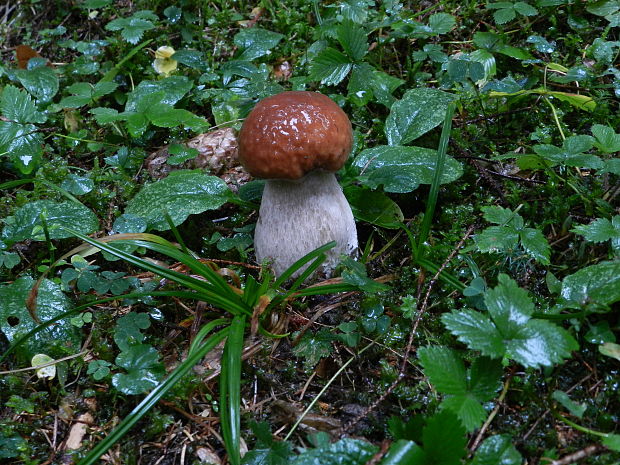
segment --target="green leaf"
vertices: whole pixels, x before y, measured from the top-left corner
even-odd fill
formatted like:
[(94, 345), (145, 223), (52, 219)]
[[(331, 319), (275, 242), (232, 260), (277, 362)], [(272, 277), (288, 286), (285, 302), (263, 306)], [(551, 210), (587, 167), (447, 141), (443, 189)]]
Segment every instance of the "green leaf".
[(374, 98), (377, 102), (389, 108), (393, 104), (396, 99), (391, 93), (405, 82), (404, 81), (377, 70), (367, 63), (362, 62), (353, 66), (350, 78), (347, 86), (348, 94), (348, 98), (356, 105), (361, 106), (365, 105)]
[(25, 439), (20, 436), (9, 433), (10, 432), (0, 431), (0, 458), (10, 458), (21, 457), (25, 460), (32, 455), (29, 448), (28, 443)]
[[(515, 19), (516, 17), (516, 10), (511, 6), (510, 8), (498, 9), (493, 13), (494, 21), (499, 25), (505, 24)], [(487, 5), (487, 8), (490, 8), (496, 5)], [(497, 2), (500, 3), (510, 3), (508, 2)]]
[(183, 144), (173, 143), (168, 147), (168, 151), (170, 156), (166, 161), (167, 164), (174, 165), (178, 165), (184, 163), (184, 162), (194, 158), (200, 154), (197, 149), (189, 147)]
[(20, 69), (15, 72), (16, 77), (28, 92), (41, 102), (49, 102), (59, 90), (59, 80), (57, 75), (53, 69), (43, 63), (31, 69)]
[(243, 52), (235, 58), (239, 60), (251, 61), (262, 56), (270, 54), (272, 49), (276, 47), (280, 41), (284, 38), (284, 35), (257, 27), (243, 29), (233, 37), (234, 44)]
[(329, 85), (336, 85), (343, 81), (350, 71), (353, 65), (348, 57), (338, 50), (328, 47), (317, 54), (310, 64), (310, 80), (319, 80), (322, 84)]
[(57, 239), (72, 237), (71, 233), (63, 228), (70, 228), (88, 235), (98, 229), (99, 225), (96, 215), (83, 205), (71, 201), (61, 202), (56, 202), (49, 200), (38, 200), (27, 204), (17, 210), (14, 215), (5, 219), (5, 227), (2, 232), (1, 236), (4, 241), (15, 242), (29, 239), (40, 241), (46, 240), (40, 215), (44, 216), (50, 238)]
[(458, 465), (465, 456), (467, 451), (466, 449), (467, 439), (465, 429), (457, 419), (453, 413), (448, 410), (443, 410), (429, 418), (426, 425), (423, 429), (422, 438), (423, 446), (427, 459), (424, 464)]
[(467, 389), (467, 385), (465, 368), (462, 360), (456, 352), (446, 347), (438, 346), (432, 346), (428, 347), (423, 347), (418, 350), (418, 354), (426, 375), (433, 386), (439, 391), (445, 394), (452, 395), (461, 395), (466, 393)]
[(95, 185), (93, 180), (89, 178), (84, 176), (80, 176), (73, 174), (69, 174), (61, 184), (61, 188), (62, 188), (75, 195), (83, 195), (90, 192), (94, 189)]
[[(35, 282), (31, 277), (22, 277), (10, 284), (0, 286), (0, 330), (8, 340), (12, 342), (38, 326), (26, 308), (25, 303)], [(45, 353), (58, 358), (78, 351), (81, 339), (79, 331), (66, 318), (28, 338), (16, 353), (22, 361), (28, 362), (36, 353)], [(49, 280), (43, 280), (39, 288), (36, 300), (36, 315), (40, 320), (45, 321), (53, 318), (71, 309), (71, 303), (61, 290), (60, 286)]]
[(207, 71), (209, 67), (202, 53), (198, 51), (194, 50), (177, 50), (171, 58), (176, 61), (189, 67), (203, 71)]
[(598, 149), (605, 153), (610, 154), (620, 151), (620, 134), (618, 134), (610, 127), (606, 125), (594, 124), (591, 129), (591, 131), (596, 140), (594, 144)]
[(402, 212), (398, 204), (381, 192), (375, 191), (360, 187), (351, 185), (346, 187), (344, 190), (345, 195), (351, 207), (353, 214), (357, 220), (363, 221), (385, 228), (398, 228), (403, 221), (404, 217)]
[(565, 392), (559, 390), (555, 390), (552, 395), (553, 399), (557, 401), (573, 415), (581, 419), (587, 408), (587, 405), (584, 403), (579, 404), (570, 399), (569, 395)]
[(488, 316), (472, 310), (464, 310), (460, 311), (455, 311), (442, 315), (441, 319), (447, 329), (461, 341), (470, 347), (480, 351), (484, 355), (494, 358), (499, 358), (503, 356), (505, 349), (502, 336)]
[(615, 159), (605, 160), (605, 167), (599, 172), (602, 173), (606, 173), (606, 172), (618, 175), (620, 175), (620, 158), (613, 158)]
[(24, 124), (2, 121), (0, 119), (0, 156), (8, 154), (9, 158), (15, 165), (21, 173), (28, 174), (37, 168), (41, 159), (43, 151), (42, 149), (43, 139), (36, 126), (29, 124)]
[(550, 247), (542, 232), (534, 228), (528, 228), (524, 227), (524, 220), (519, 214), (510, 210), (497, 206), (487, 206), (482, 208), (484, 218), (488, 221), (500, 225), (487, 228), (475, 236), (475, 241), (477, 246), (480, 251), (490, 253), (501, 252), (510, 254), (514, 253), (519, 244), (532, 257), (543, 264), (549, 264), (550, 254)]
[(603, 445), (610, 450), (617, 452), (620, 452), (620, 435), (618, 434), (608, 434), (602, 441)]
[(129, 93), (125, 109), (126, 112), (132, 112), (136, 111), (143, 112), (147, 111), (154, 103), (163, 103), (169, 105), (175, 105), (188, 92), (192, 89), (193, 84), (186, 76), (172, 76), (158, 81), (143, 80), (139, 83), (132, 92)]
[(415, 442), (407, 440), (401, 439), (392, 444), (380, 464), (381, 465), (389, 465), (422, 464), (425, 460), (424, 452)]
[(131, 395), (135, 395), (144, 393), (156, 387), (165, 374), (163, 364), (159, 361), (160, 355), (156, 349), (149, 345), (144, 344), (140, 344), (129, 347), (118, 355), (115, 361), (116, 365), (127, 370), (127, 373), (117, 373), (112, 378), (112, 383), (115, 388), (124, 394)]
[(521, 1), (519, 1), (514, 3), (514, 8), (520, 15), (527, 16), (534, 16), (538, 14), (538, 10), (534, 7), (525, 2)]
[(519, 236), (523, 249), (532, 257), (540, 263), (544, 265), (550, 265), (550, 254), (551, 250), (548, 242), (542, 232), (534, 228), (524, 228), (519, 231)]
[(461, 341), (467, 343), (470, 348), (481, 352), (494, 358), (505, 356), (513, 359), (526, 367), (550, 366), (570, 356), (571, 351), (579, 348), (576, 341), (566, 330), (546, 320), (530, 319), (535, 307), (526, 291), (518, 287), (515, 281), (506, 275), (500, 274), (498, 287), (486, 291), (484, 301), (491, 317), (492, 323), (484, 315), (471, 311), (454, 311), (442, 317), (444, 324)]
[(332, 343), (336, 338), (332, 333), (325, 329), (321, 329), (315, 334), (310, 333), (308, 332), (304, 334), (298, 344), (293, 349), (293, 353), (298, 357), (302, 358), (306, 366), (311, 367), (315, 366), (321, 358), (331, 355), (332, 351)]
[(616, 50), (620, 45), (620, 41), (607, 41), (602, 38), (595, 38), (588, 50), (588, 54), (594, 57), (601, 64), (611, 64), (613, 61), (616, 54)]
[(338, 441), (332, 444), (327, 444), (317, 448), (303, 450), (299, 456), (288, 462), (292, 465), (359, 465), (367, 463), (373, 456), (378, 451), (378, 447), (365, 441), (357, 439), (346, 438)]
[(208, 210), (217, 209), (229, 199), (229, 190), (225, 182), (219, 178), (192, 171), (180, 170), (159, 181), (144, 187), (133, 199), (128, 202), (125, 213), (141, 217), (147, 221), (150, 229), (168, 230), (170, 226), (165, 218), (164, 211), (170, 215), (175, 225), (181, 224), (189, 215), (201, 213)]
[(515, 212), (509, 209), (498, 206), (485, 206), (481, 208), (483, 213), (483, 217), (489, 222), (504, 226), (507, 225), (514, 225), (520, 215)]
[(114, 341), (122, 351), (128, 350), (131, 346), (139, 344), (144, 341), (145, 336), (141, 331), (150, 327), (150, 319), (148, 313), (141, 313), (131, 312), (118, 319), (114, 332)]
[(495, 435), (485, 439), (477, 450), (473, 459), (470, 465), (520, 465), (524, 462), (521, 455), (516, 449), (513, 444), (513, 439), (508, 435)]
[(20, 256), (16, 253), (3, 251), (4, 252), (0, 252), (0, 267), (4, 267), (8, 269), (12, 269), (18, 264), (19, 264), (21, 260)]
[(543, 53), (548, 53), (546, 54), (553, 53), (556, 47), (555, 41), (551, 43), (541, 36), (536, 35), (532, 35), (527, 38), (526, 42), (533, 44), (536, 51)]
[(587, 4), (586, 10), (591, 13), (595, 15), (604, 17), (616, 13), (620, 8), (620, 2), (617, 0), (601, 0), (593, 2)]
[(454, 28), (456, 23), (456, 19), (453, 15), (445, 13), (435, 13), (430, 16), (428, 24), (431, 30), (434, 35), (446, 34)]
[[(363, 151), (355, 158), (353, 165), (363, 171), (360, 180), (363, 185), (373, 188), (383, 185), (385, 191), (390, 192), (404, 193), (413, 191), (421, 184), (431, 184), (433, 180), (437, 158), (437, 151), (419, 147), (385, 146), (377, 146)], [(462, 165), (448, 155), (442, 175), (441, 183), (449, 183), (459, 178), (462, 173)]]
[(385, 131), (389, 146), (405, 145), (436, 127), (443, 122), (448, 105), (456, 98), (452, 95), (439, 90), (428, 88), (418, 88), (407, 91), (401, 100), (394, 103), (386, 120)]
[(502, 369), (500, 363), (484, 357), (477, 358), (472, 364), (471, 368), (466, 371), (461, 357), (454, 351), (446, 347), (437, 346), (421, 348), (418, 352), (424, 371), (432, 385), (440, 392), (447, 395), (441, 405), (455, 413), (463, 423), (468, 431), (473, 431), (482, 424), (487, 414), (481, 403), (492, 399), (500, 386), (499, 380), (502, 374)]
[(110, 373), (110, 368), (111, 364), (104, 360), (95, 360), (88, 363), (87, 374), (92, 376), (94, 380), (99, 381), (107, 377)]
[(108, 23), (105, 27), (106, 30), (115, 31), (121, 31), (121, 36), (128, 42), (132, 44), (137, 44), (140, 40), (145, 32), (156, 27), (152, 22), (158, 20), (157, 16), (148, 10), (143, 10), (135, 13), (130, 18), (118, 18)]
[(586, 135), (570, 136), (564, 142), (561, 148), (552, 145), (546, 144), (537, 145), (533, 146), (534, 151), (543, 158), (551, 162), (551, 166), (562, 165), (593, 169), (599, 169), (603, 167), (603, 161), (598, 157), (594, 155), (584, 153), (592, 148), (594, 144), (594, 138)]
[(47, 119), (44, 113), (40, 112), (37, 108), (30, 95), (24, 91), (12, 85), (8, 85), (3, 88), (0, 100), (0, 111), (5, 118), (13, 122), (20, 123), (44, 123)]
[(583, 235), (587, 241), (598, 243), (610, 240), (612, 241), (612, 247), (618, 252), (620, 252), (620, 215), (615, 215), (611, 221), (605, 218), (598, 218), (587, 225), (579, 225), (572, 229), (571, 231), (577, 234)]
[(350, 21), (345, 21), (338, 26), (336, 31), (338, 40), (347, 55), (354, 61), (359, 61), (366, 55), (368, 47), (367, 38), (366, 34), (362, 27), (349, 20)]
[(620, 361), (620, 344), (609, 342), (607, 342), (599, 346), (599, 352), (605, 356), (612, 357), (619, 361)]
[(571, 275), (564, 278), (560, 294), (563, 300), (560, 304), (565, 308), (573, 308), (580, 309), (582, 306), (597, 309), (606, 309), (614, 303), (620, 301), (620, 261), (614, 261), (612, 262), (604, 262), (584, 268)]
[(475, 236), (476, 245), (480, 251), (489, 253), (502, 252), (512, 253), (517, 247), (519, 239), (519, 235), (515, 228), (503, 226), (493, 226), (485, 229)]
[(114, 82), (100, 82), (95, 85), (85, 82), (71, 84), (67, 90), (73, 95), (63, 98), (59, 103), (59, 105), (65, 108), (76, 108), (88, 104), (95, 99), (110, 93), (114, 91), (118, 86), (118, 84)]

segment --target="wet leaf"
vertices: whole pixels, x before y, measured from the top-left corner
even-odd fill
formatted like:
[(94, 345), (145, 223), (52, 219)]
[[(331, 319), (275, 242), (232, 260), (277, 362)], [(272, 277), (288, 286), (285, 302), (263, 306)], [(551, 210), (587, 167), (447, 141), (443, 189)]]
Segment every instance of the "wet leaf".
[(603, 152), (611, 154), (620, 151), (620, 134), (618, 134), (610, 127), (606, 125), (594, 124), (591, 129), (591, 131), (596, 140), (593, 144)]
[(594, 144), (594, 138), (586, 135), (580, 135), (578, 136), (572, 136), (566, 139), (561, 148), (548, 144), (535, 145), (533, 148), (535, 152), (549, 162), (552, 166), (561, 165), (595, 169), (599, 169), (603, 167), (603, 162), (598, 156), (584, 153), (592, 148)]
[(454, 350), (440, 346), (431, 346), (418, 349), (418, 354), (426, 375), (433, 386), (446, 397), (442, 403), (442, 407), (450, 410), (456, 414), (470, 432), (480, 426), (488, 414), (481, 404), (494, 398), (501, 385), (499, 381), (502, 374), (502, 368), (500, 362), (484, 357), (476, 358), (470, 368), (466, 370), (462, 359)]
[(306, 366), (311, 367), (315, 366), (321, 358), (329, 356), (332, 352), (332, 343), (336, 338), (332, 333), (325, 329), (321, 329), (316, 334), (308, 333), (304, 334), (297, 345), (293, 348), (293, 353), (297, 356), (302, 358)]
[(609, 342), (607, 342), (599, 346), (599, 352), (604, 355), (615, 358), (616, 360), (620, 361), (620, 344)]
[(403, 214), (399, 206), (392, 200), (384, 194), (380, 192), (354, 186), (349, 186), (343, 190), (356, 219), (370, 223), (385, 228), (398, 228), (404, 218)]
[(448, 465), (456, 465), (461, 463), (461, 459), (465, 456), (467, 439), (465, 429), (451, 411), (447, 410), (443, 410), (429, 418), (425, 427), (423, 428), (422, 437), (423, 448), (427, 459), (421, 464), (428, 465), (435, 463)]
[(460, 340), (465, 343), (472, 349), (479, 350), (484, 354), (494, 358), (505, 356), (517, 361), (526, 367), (551, 366), (570, 356), (571, 351), (578, 349), (578, 344), (568, 331), (546, 320), (532, 319), (531, 316), (534, 311), (534, 305), (526, 291), (518, 287), (514, 280), (503, 274), (499, 276), (499, 286), (486, 292), (484, 299), (489, 315), (467, 310), (452, 312), (443, 316), (442, 320), (448, 329)]
[(588, 241), (598, 243), (611, 240), (612, 247), (616, 254), (620, 256), (620, 215), (615, 215), (611, 220), (611, 221), (605, 218), (598, 218), (587, 225), (578, 225), (571, 231), (583, 236)]
[(313, 80), (320, 80), (321, 84), (332, 85), (336, 85), (343, 81), (351, 70), (353, 65), (350, 59), (341, 52), (335, 49), (328, 47), (320, 52), (312, 61), (310, 65), (310, 78)]
[(85, 176), (81, 176), (73, 174), (69, 174), (65, 180), (61, 183), (61, 187), (66, 190), (75, 195), (83, 195), (90, 192), (94, 189), (95, 185), (93, 180)]
[(128, 203), (125, 214), (131, 214), (145, 219), (149, 225), (149, 229), (168, 230), (169, 226), (165, 219), (164, 211), (170, 215), (175, 225), (181, 224), (189, 215), (201, 213), (208, 210), (217, 209), (229, 199), (229, 190), (225, 182), (219, 178), (192, 171), (179, 170), (173, 173), (166, 178), (146, 186)]
[(605, 310), (613, 303), (620, 301), (620, 261), (604, 262), (584, 268), (571, 275), (567, 276), (562, 283), (562, 289), (560, 294), (563, 300), (559, 303), (565, 308), (574, 308), (579, 309), (583, 306), (601, 310)]
[(454, 99), (453, 95), (439, 90), (428, 88), (418, 88), (407, 91), (401, 99), (393, 104), (386, 122), (385, 131), (388, 142), (390, 146), (404, 145), (416, 139), (439, 125), (443, 122), (448, 106)]
[[(26, 308), (25, 304), (35, 280), (28, 277), (21, 277), (11, 284), (0, 286), (0, 330), (10, 342), (35, 328), (37, 324), (32, 318)], [(28, 363), (36, 353), (45, 353), (58, 358), (77, 351), (81, 340), (79, 333), (67, 318), (56, 323), (26, 340), (17, 353), (20, 359)], [(37, 315), (41, 321), (47, 321), (71, 309), (70, 300), (62, 293), (60, 286), (48, 280), (43, 280), (39, 289), (37, 297)]]
[(602, 444), (609, 449), (613, 451), (620, 452), (620, 435), (618, 434), (609, 434), (602, 440)]
[(257, 58), (270, 54), (271, 50), (284, 38), (284, 35), (257, 27), (243, 29), (235, 35), (233, 40), (235, 44), (241, 51), (240, 55), (236, 57), (239, 60), (251, 61)]
[(337, 27), (337, 37), (346, 54), (354, 61), (359, 61), (366, 55), (368, 47), (366, 34), (362, 27), (349, 20), (342, 23)]
[(127, 370), (127, 373), (117, 373), (112, 378), (112, 383), (114, 387), (124, 394), (133, 395), (144, 393), (154, 388), (164, 376), (165, 372), (163, 365), (159, 360), (160, 355), (156, 349), (149, 345), (145, 344), (141, 344), (128, 347), (117, 356), (115, 361), (116, 365)]
[(135, 13), (131, 17), (125, 18), (120, 18), (110, 21), (105, 27), (106, 30), (115, 31), (121, 31), (121, 36), (128, 42), (132, 44), (137, 44), (145, 32), (156, 27), (153, 23), (158, 20), (158, 17), (152, 12), (148, 10), (142, 10)]
[(141, 331), (150, 327), (150, 319), (148, 313), (140, 313), (132, 312), (118, 319), (115, 329), (114, 336), (114, 340), (118, 346), (123, 351), (127, 350), (132, 346), (140, 344), (145, 338)]
[(497, 206), (487, 206), (481, 208), (484, 218), (488, 221), (500, 225), (488, 227), (475, 236), (476, 245), (480, 251), (491, 253), (504, 253), (511, 254), (515, 252), (519, 244), (533, 258), (543, 264), (549, 264), (550, 254), (550, 247), (548, 241), (539, 229), (525, 227), (523, 218), (517, 213), (505, 208)]
[(378, 447), (365, 441), (357, 439), (346, 438), (338, 441), (332, 444), (328, 444), (314, 449), (306, 449), (296, 458), (288, 462), (292, 465), (359, 465), (367, 463), (378, 450)]
[[(360, 180), (362, 184), (373, 189), (383, 184), (385, 192), (405, 193), (413, 191), (421, 184), (432, 184), (437, 158), (436, 150), (417, 147), (387, 146), (379, 146), (364, 150), (355, 158), (353, 165), (361, 170)], [(448, 183), (458, 179), (462, 173), (462, 165), (452, 158), (447, 156), (441, 182)]]
[(50, 239), (58, 239), (72, 237), (72, 233), (63, 228), (69, 228), (88, 235), (98, 229), (99, 223), (95, 214), (83, 205), (71, 201), (61, 202), (56, 202), (49, 200), (39, 200), (27, 204), (17, 210), (13, 216), (5, 219), (5, 227), (1, 235), (2, 239), (9, 242), (16, 242), (28, 239), (44, 241), (45, 237), (41, 215), (44, 216)]
[(161, 92), (161, 97), (157, 101), (165, 104), (172, 105), (176, 104), (184, 95), (192, 89), (193, 84), (186, 76), (172, 76), (158, 81), (142, 80), (132, 92), (128, 94), (128, 99), (124, 110), (128, 112), (146, 110), (150, 107), (151, 103), (148, 99), (153, 98), (153, 94)]
[(30, 69), (22, 69), (15, 71), (15, 75), (27, 91), (37, 99), (42, 102), (49, 102), (59, 90), (59, 80), (57, 75), (53, 69), (45, 65), (45, 61)]
[(8, 85), (3, 88), (0, 100), (0, 111), (4, 117), (12, 122), (21, 123), (44, 123), (48, 117), (42, 112), (40, 112), (29, 94), (12, 85)]
[(513, 444), (513, 439), (508, 435), (495, 435), (485, 439), (477, 450), (473, 459), (471, 465), (520, 465), (524, 462), (521, 455), (516, 449)]

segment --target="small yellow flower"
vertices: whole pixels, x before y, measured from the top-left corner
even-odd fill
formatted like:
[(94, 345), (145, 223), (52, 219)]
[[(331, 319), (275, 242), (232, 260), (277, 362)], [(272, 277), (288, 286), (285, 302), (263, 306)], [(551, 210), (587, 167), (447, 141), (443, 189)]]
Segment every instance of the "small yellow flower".
[(153, 62), (153, 67), (155, 71), (164, 77), (166, 77), (176, 70), (178, 62), (170, 58), (175, 52), (173, 48), (169, 46), (161, 46), (156, 50), (155, 55), (155, 59)]

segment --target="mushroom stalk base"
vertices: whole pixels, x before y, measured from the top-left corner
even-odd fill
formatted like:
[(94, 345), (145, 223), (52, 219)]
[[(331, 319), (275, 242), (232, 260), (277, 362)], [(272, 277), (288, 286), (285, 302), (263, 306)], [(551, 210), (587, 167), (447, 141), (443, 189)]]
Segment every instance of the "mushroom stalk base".
[(336, 241), (337, 245), (328, 252), (326, 260), (318, 271), (326, 276), (330, 276), (339, 261), (342, 254), (353, 255), (358, 247), (356, 227), (351, 209), (334, 174), (330, 172), (313, 172), (298, 181), (267, 180), (264, 191), (254, 238), (256, 255), (259, 262), (270, 261), (277, 277), (295, 262), (308, 253), (330, 241)]

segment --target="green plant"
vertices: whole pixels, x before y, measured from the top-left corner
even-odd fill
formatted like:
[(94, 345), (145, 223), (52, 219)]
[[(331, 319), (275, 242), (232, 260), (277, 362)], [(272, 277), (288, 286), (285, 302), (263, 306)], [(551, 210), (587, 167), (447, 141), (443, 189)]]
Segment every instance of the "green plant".
[[(347, 285), (330, 285), (298, 291), (299, 286), (324, 260), (324, 251), (332, 247), (331, 243), (312, 252), (298, 261), (273, 283), (269, 273), (261, 284), (249, 276), (243, 289), (233, 287), (213, 269), (195, 258), (192, 254), (182, 251), (163, 238), (149, 234), (130, 234), (107, 238), (106, 243), (92, 239), (73, 231), (76, 236), (99, 249), (174, 282), (186, 290), (163, 292), (170, 295), (208, 302), (233, 316), (214, 320), (203, 327), (190, 347), (189, 357), (183, 362), (161, 383), (157, 384), (157, 378), (163, 374), (157, 360), (157, 353), (152, 347), (140, 343), (143, 337), (139, 330), (148, 327), (148, 317), (132, 314), (125, 316), (139, 325), (123, 323), (116, 333), (116, 340), (123, 352), (116, 358), (116, 364), (128, 370), (128, 374), (118, 374), (113, 377), (113, 383), (122, 393), (135, 394), (154, 388), (150, 393), (121, 423), (112, 433), (92, 450), (81, 463), (86, 464), (93, 463), (137, 422), (159, 398), (167, 392), (201, 358), (221, 341), (226, 340), (221, 362), (220, 385), (221, 420), (224, 439), (231, 463), (240, 463), (239, 453), (241, 357), (246, 324), (251, 323), (267, 334), (260, 322), (270, 307), (276, 306), (293, 295), (310, 295), (349, 289)], [(162, 267), (106, 244), (115, 240), (131, 245), (148, 249), (178, 260), (205, 280), (201, 280)], [(281, 286), (297, 270), (307, 263), (311, 263), (287, 291), (281, 291)]]

